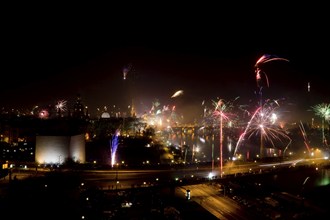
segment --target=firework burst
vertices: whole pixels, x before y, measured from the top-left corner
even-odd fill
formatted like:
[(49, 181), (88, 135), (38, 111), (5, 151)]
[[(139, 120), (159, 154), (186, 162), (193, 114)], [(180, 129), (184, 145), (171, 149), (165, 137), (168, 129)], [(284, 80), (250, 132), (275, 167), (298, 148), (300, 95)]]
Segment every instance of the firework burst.
[(44, 119), (48, 119), (49, 115), (49, 113), (47, 109), (42, 109), (39, 113), (39, 118)]
[(241, 143), (245, 138), (249, 139), (254, 136), (259, 136), (261, 141), (261, 151), (262, 151), (263, 140), (270, 144), (275, 148), (277, 142), (274, 141), (278, 141), (284, 144), (284, 140), (288, 141), (286, 148), (291, 143), (291, 139), (282, 128), (278, 125), (277, 120), (277, 115), (275, 111), (279, 106), (278, 101), (274, 100), (272, 101), (268, 100), (263, 106), (258, 107), (256, 111), (252, 115), (252, 116), (247, 125), (244, 131), (240, 136), (235, 149), (234, 154), (235, 155)]
[(326, 121), (330, 122), (330, 104), (326, 103), (322, 103), (320, 104), (319, 104), (312, 106), (312, 110), (314, 111), (316, 115), (322, 118), (322, 143), (326, 146), (328, 146), (327, 141), (325, 135), (324, 128), (325, 130), (324, 122)]
[(330, 104), (326, 103), (321, 103), (323, 104), (318, 104), (312, 107), (312, 108), (314, 111), (316, 115), (320, 117), (326, 121), (330, 121)]
[[(290, 60), (273, 55), (265, 54), (259, 58), (255, 64), (256, 81), (257, 83), (258, 88), (262, 89), (263, 81), (267, 82), (266, 83), (266, 86), (269, 87), (269, 80), (267, 74), (263, 71), (262, 70), (261, 65), (273, 61), (280, 60), (284, 61), (288, 61)], [(261, 91), (260, 92), (261, 94)]]
[(67, 109), (67, 101), (63, 100), (60, 100), (60, 102), (59, 100), (55, 106), (56, 110), (61, 112), (65, 112)]
[(227, 120), (231, 117), (229, 116), (233, 116), (232, 110), (234, 109), (234, 105), (235, 101), (239, 99), (239, 97), (237, 97), (233, 100), (229, 101), (223, 100), (225, 99), (220, 99), (217, 101), (212, 101), (214, 107), (213, 116), (217, 117), (221, 117), (220, 116)]
[[(213, 103), (215, 107), (215, 109), (213, 113), (214, 116), (219, 118), (220, 120), (219, 131), (220, 129), (220, 176), (222, 176), (223, 166), (223, 122), (225, 120), (229, 120), (229, 115), (233, 114), (230, 111), (233, 109), (234, 105), (233, 103), (238, 99), (238, 97), (233, 100), (235, 101), (226, 101), (222, 99), (219, 99), (217, 102), (213, 101)], [(214, 160), (212, 158), (212, 171), (213, 169), (213, 162)]]

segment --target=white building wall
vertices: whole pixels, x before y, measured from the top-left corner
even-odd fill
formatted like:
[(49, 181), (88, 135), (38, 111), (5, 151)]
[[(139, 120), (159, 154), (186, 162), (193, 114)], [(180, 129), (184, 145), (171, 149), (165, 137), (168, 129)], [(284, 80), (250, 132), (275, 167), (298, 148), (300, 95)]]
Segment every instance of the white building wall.
[(70, 156), (72, 160), (78, 163), (85, 163), (85, 138), (83, 134), (79, 134), (81, 135), (76, 135), (71, 137), (70, 142)]
[(69, 157), (69, 149), (70, 137), (68, 136), (37, 136), (36, 139), (36, 150), (35, 159), (37, 163), (44, 164), (58, 164), (58, 163), (62, 164), (65, 160), (65, 159)]
[(85, 143), (84, 134), (72, 136), (36, 136), (36, 146), (35, 161), (40, 164), (60, 164), (65, 163), (66, 159), (70, 158), (79, 163), (85, 163)]

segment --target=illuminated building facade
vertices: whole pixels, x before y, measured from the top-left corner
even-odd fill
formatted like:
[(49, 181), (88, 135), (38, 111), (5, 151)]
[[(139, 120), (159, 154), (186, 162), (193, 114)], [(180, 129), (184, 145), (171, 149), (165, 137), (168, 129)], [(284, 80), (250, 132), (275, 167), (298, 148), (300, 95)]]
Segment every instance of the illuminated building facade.
[(36, 146), (35, 161), (40, 164), (63, 164), (68, 158), (78, 163), (85, 163), (85, 139), (84, 134), (80, 134), (72, 136), (36, 136)]

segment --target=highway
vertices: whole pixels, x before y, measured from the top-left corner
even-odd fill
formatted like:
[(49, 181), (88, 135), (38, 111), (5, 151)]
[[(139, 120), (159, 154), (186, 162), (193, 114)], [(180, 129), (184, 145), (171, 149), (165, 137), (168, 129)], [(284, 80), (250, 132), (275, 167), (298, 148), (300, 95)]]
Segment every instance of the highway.
[[(256, 174), (271, 171), (275, 169), (292, 167), (296, 166), (311, 165), (317, 166), (317, 164), (325, 163), (329, 163), (329, 159), (319, 158), (314, 158), (312, 159), (303, 159), (289, 160), (276, 163), (259, 163), (255, 162), (237, 163), (232, 162), (226, 164), (223, 168), (222, 176), (220, 175), (220, 171), (217, 166), (213, 171), (210, 166), (206, 166), (201, 164), (196, 164), (188, 166), (174, 167), (166, 170), (158, 169), (118, 169), (114, 168), (109, 170), (81, 170), (76, 172), (81, 172), (82, 175), (87, 184), (93, 185), (103, 189), (116, 187), (117, 188), (125, 188), (150, 186), (162, 184), (193, 182), (200, 182), (212, 179), (224, 178), (248, 174)], [(43, 175), (49, 171), (49, 169), (41, 168), (36, 169), (34, 168), (14, 168), (10, 177), (20, 179), (35, 175)]]
[[(323, 170), (320, 165), (324, 163), (329, 165), (329, 159), (326, 160), (298, 160), (264, 164), (258, 163), (232, 164), (224, 166), (222, 178), (219, 174), (219, 170), (211, 170), (211, 167), (198, 165), (175, 168), (165, 170), (151, 169), (130, 170), (126, 169), (94, 170), (71, 170), (59, 169), (54, 172), (43, 168), (33, 169), (27, 169), (23, 168), (11, 170), (11, 178), (19, 180), (27, 178), (30, 176), (42, 176), (58, 172), (63, 174), (67, 171), (78, 175), (84, 188), (96, 188), (105, 192), (118, 192), (114, 190), (123, 190), (142, 187), (163, 186), (174, 189), (175, 197), (179, 197), (190, 204), (190, 201), (197, 203), (214, 216), (219, 219), (225, 219), (229, 220), (236, 219), (240, 220), (259, 219), (271, 213), (272, 209), (261, 206), (261, 212), (258, 208), (260, 204), (255, 202), (256, 197), (251, 198), (251, 194), (259, 191), (249, 187), (252, 191), (244, 191), (246, 195), (230, 193), (229, 187), (232, 187), (231, 183), (240, 187), (249, 185), (253, 187), (255, 182), (261, 185), (273, 185), (280, 186), (281, 190), (289, 192), (292, 189), (302, 189), (302, 184), (306, 187), (321, 176), (328, 177), (329, 173), (329, 166)], [(281, 214), (291, 218), (294, 214), (299, 213), (299, 210), (290, 209)], [(255, 205), (251, 208), (246, 204), (241, 202), (243, 198)], [(220, 191), (219, 185), (226, 185), (228, 191)], [(186, 192), (188, 188), (190, 191), (190, 200), (185, 200)], [(1, 185), (9, 179), (8, 175), (6, 178), (0, 180)], [(314, 207), (305, 205), (305, 209), (314, 210)], [(307, 166), (303, 169), (294, 169), (291, 173), (292, 166), (297, 168)], [(240, 200), (234, 199), (237, 194)], [(288, 185), (288, 178), (292, 179)], [(259, 200), (265, 197), (260, 195)], [(320, 217), (319, 213), (314, 216)], [(209, 176), (210, 172), (214, 175)]]
[(191, 193), (191, 200), (195, 201), (200, 204), (203, 208), (207, 210), (219, 219), (230, 220), (247, 220), (256, 218), (256, 216), (253, 216), (248, 212), (236, 203), (235, 201), (228, 197), (223, 196), (223, 194), (219, 192), (217, 188), (209, 184), (197, 184), (195, 185), (191, 185), (183, 187), (177, 187), (176, 192), (178, 195), (185, 196), (187, 188)]

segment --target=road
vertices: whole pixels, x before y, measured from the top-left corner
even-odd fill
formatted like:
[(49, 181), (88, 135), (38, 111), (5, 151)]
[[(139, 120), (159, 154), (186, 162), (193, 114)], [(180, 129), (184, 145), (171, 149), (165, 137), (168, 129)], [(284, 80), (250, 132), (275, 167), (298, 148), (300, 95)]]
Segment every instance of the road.
[[(174, 182), (181, 182), (202, 181), (210, 178), (220, 178), (220, 174), (219, 169), (212, 170), (211, 167), (199, 164), (194, 164), (196, 165), (165, 170), (153, 169), (128, 170), (124, 169), (100, 170), (86, 170), (82, 171), (87, 184), (91, 184), (104, 189), (111, 188), (126, 188), (144, 186), (149, 186), (161, 184), (166, 184)], [(317, 158), (313, 159), (301, 159), (286, 161), (275, 163), (259, 163), (255, 162), (241, 163), (234, 163), (234, 162), (226, 164), (223, 168), (223, 174), (221, 178), (225, 178), (231, 175), (237, 175), (259, 173), (274, 169), (286, 167), (318, 163), (329, 161), (322, 158)], [(50, 170), (38, 168), (38, 171), (34, 168), (17, 168), (12, 170), (11, 178), (22, 179), (32, 175), (42, 175), (46, 173)], [(10, 177), (6, 177), (8, 181)]]
[[(215, 177), (209, 178), (210, 167), (195, 166), (193, 167), (184, 167), (179, 169), (159, 170), (125, 170), (121, 169), (107, 170), (91, 170), (77, 171), (83, 182), (87, 186), (94, 186), (102, 190), (107, 190), (120, 189), (129, 189), (133, 187), (146, 187), (161, 184), (175, 188), (175, 194), (184, 199), (186, 195), (186, 190), (189, 189), (191, 193), (191, 200), (200, 205), (206, 210), (217, 218), (230, 220), (235, 219), (260, 219), (260, 216), (256, 218), (257, 213), (246, 206), (233, 199), (234, 194), (224, 196), (215, 183), (225, 184), (229, 181), (211, 181), (215, 179), (227, 180), (247, 186), (247, 183), (271, 183), (271, 185), (281, 186), (281, 190), (285, 191), (290, 190), (288, 185), (293, 185), (293, 188), (297, 188), (295, 184), (300, 188), (304, 180), (308, 177), (308, 183), (312, 183), (313, 176), (322, 170), (315, 170), (316, 164), (309, 168), (307, 174), (304, 169), (300, 172), (291, 172), (289, 167), (294, 164), (290, 161), (289, 163), (273, 164), (242, 164), (230, 167), (231, 172), (227, 172), (221, 179), (215, 171)], [(13, 179), (15, 175), (18, 180), (26, 178), (32, 175), (42, 175), (46, 174), (50, 171), (41, 169), (36, 170), (22, 169), (13, 169), (11, 176)], [(268, 169), (275, 171), (268, 175), (253, 175), (256, 171), (258, 174), (260, 169), (266, 174)], [(282, 174), (274, 168), (278, 166), (282, 166), (282, 168), (289, 171)], [(5, 180), (1, 179), (0, 184), (9, 179), (7, 175)], [(287, 216), (292, 217), (295, 212), (290, 212)], [(264, 216), (272, 210), (259, 214)], [(292, 177), (292, 181), (288, 184), (287, 179)], [(313, 161), (304, 161), (307, 163), (313, 164)], [(237, 179), (235, 174), (242, 174), (237, 176), (242, 178)], [(250, 177), (243, 182), (244, 177)], [(298, 161), (298, 166), (301, 161)], [(321, 215), (314, 215), (318, 217)], [(252, 175), (246, 175), (248, 173)]]
[(191, 194), (191, 201), (195, 201), (219, 219), (230, 220), (244, 220), (255, 219), (257, 216), (253, 216), (239, 205), (233, 200), (229, 197), (223, 196), (223, 194), (219, 192), (218, 188), (212, 185), (208, 184), (195, 184), (197, 185), (192, 185), (181, 187), (176, 187), (176, 194), (178, 195), (185, 196), (187, 188), (189, 189)]

